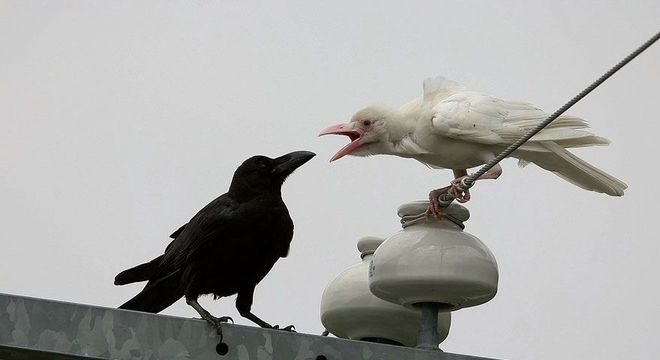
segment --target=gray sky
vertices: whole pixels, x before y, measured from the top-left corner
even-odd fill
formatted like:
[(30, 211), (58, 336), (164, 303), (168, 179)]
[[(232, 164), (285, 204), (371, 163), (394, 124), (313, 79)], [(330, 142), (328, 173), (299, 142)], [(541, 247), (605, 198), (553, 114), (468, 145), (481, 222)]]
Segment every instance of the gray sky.
[[(226, 191), (234, 168), (251, 154), (279, 155), (294, 150), (312, 150), (319, 155), (287, 180), (283, 193), (297, 228), (290, 252), (257, 288), (253, 311), (274, 324), (295, 324), (300, 332), (320, 333), (319, 304), (324, 286), (345, 267), (360, 260), (354, 244), (360, 236), (398, 232), (397, 205), (424, 198), (430, 189), (447, 184), (451, 171), (431, 170), (414, 161), (392, 157), (344, 158), (329, 165), (328, 160), (348, 139), (341, 137), (316, 138), (319, 129), (346, 120), (358, 109), (373, 103), (399, 105), (421, 94), (421, 81), (440, 74), (472, 88), (510, 99), (528, 101), (552, 112), (660, 29), (660, 1), (522, 1), (332, 2), (181, 1), (177, 2), (0, 1), (0, 207), (2, 250), (0, 257), (0, 292), (116, 307), (140, 290), (142, 285), (113, 287), (115, 273), (161, 254), (169, 235), (214, 197)], [(569, 112), (589, 120), (595, 133), (613, 140), (610, 146), (576, 151), (581, 157), (629, 183), (622, 199), (584, 191), (532, 165), (520, 170), (512, 159), (503, 163), (504, 175), (496, 181), (485, 181), (474, 187), (467, 230), (482, 239), (496, 255), (500, 271), (499, 293), (491, 303), (455, 312), (450, 335), (442, 346), (446, 351), (502, 358), (646, 359), (659, 357), (660, 308), (657, 304), (660, 244), (655, 226), (658, 210), (657, 165), (649, 161), (657, 157), (658, 116), (653, 110), (660, 99), (660, 44), (656, 44)], [(202, 302), (216, 315), (229, 315), (246, 325), (234, 309), (234, 298), (215, 301), (205, 297)], [(181, 301), (164, 312), (190, 317), (196, 313)]]

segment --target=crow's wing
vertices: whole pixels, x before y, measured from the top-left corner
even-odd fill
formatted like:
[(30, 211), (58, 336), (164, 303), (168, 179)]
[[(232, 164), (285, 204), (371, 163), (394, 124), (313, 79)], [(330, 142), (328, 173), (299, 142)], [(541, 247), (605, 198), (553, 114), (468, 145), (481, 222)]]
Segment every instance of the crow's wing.
[(121, 308), (154, 312), (159, 312), (177, 300), (182, 296), (180, 282), (186, 262), (196, 257), (199, 253), (204, 251), (205, 244), (209, 243), (209, 240), (221, 241), (226, 239), (221, 235), (225, 232), (232, 232), (232, 227), (237, 227), (235, 213), (239, 205), (232, 198), (225, 194), (214, 200), (197, 213), (192, 219), (173, 234), (174, 239), (167, 247), (164, 254), (153, 260), (149, 265), (157, 261), (157, 269), (148, 269), (153, 272), (145, 288), (136, 296), (121, 306)]
[(159, 276), (166, 276), (170, 273), (181, 269), (183, 265), (191, 259), (194, 259), (210, 240), (217, 241), (224, 240), (222, 234), (232, 233), (234, 228), (240, 225), (241, 221), (236, 215), (240, 205), (228, 195), (224, 194), (211, 202), (202, 209), (185, 225), (174, 233), (176, 237), (168, 247), (165, 252), (160, 267)]
[(170, 238), (175, 239), (179, 236), (186, 226), (188, 224), (186, 223), (179, 228), (169, 236)]

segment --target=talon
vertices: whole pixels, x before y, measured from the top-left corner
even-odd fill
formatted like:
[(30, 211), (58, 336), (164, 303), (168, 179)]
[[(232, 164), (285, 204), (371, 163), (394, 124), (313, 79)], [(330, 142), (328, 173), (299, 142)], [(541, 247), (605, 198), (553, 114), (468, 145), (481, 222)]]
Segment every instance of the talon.
[(295, 326), (294, 325), (290, 325), (283, 328), (280, 328), (279, 325), (275, 325), (270, 328), (272, 329), (279, 330), (283, 331), (296, 332), (295, 330)]
[(211, 326), (216, 329), (216, 331), (222, 341), (223, 338), (222, 323), (226, 323), (230, 321), (234, 323), (233, 319), (232, 318), (228, 316), (224, 316), (217, 318), (209, 314), (209, 315), (203, 317), (203, 321), (204, 320)]
[(207, 322), (211, 327), (215, 328), (216, 332), (219, 335), (221, 342), (223, 338), (223, 333), (220, 321), (214, 321), (206, 320)]
[(451, 181), (451, 184), (447, 192), (454, 197), (457, 201), (461, 203), (465, 203), (469, 201), (471, 197), (468, 189), (462, 190), (460, 189), (464, 187), (462, 181), (468, 176), (462, 176)]
[(441, 221), (442, 217), (442, 209), (443, 207), (440, 202), (439, 199), (440, 196), (447, 193), (451, 190), (451, 185), (443, 188), (432, 190), (429, 194), (429, 200), (430, 204), (427, 210), (426, 215), (432, 215), (436, 220)]
[[(456, 171), (455, 169), (454, 173), (456, 177), (451, 182), (446, 192), (455, 198), (459, 203), (465, 203), (469, 201), (471, 197), (468, 184), (465, 183), (465, 181), (468, 177), (473, 175), (465, 175), (459, 176), (467, 173), (464, 171)], [(478, 180), (489, 179), (497, 179), (501, 175), (502, 171), (501, 166), (498, 164), (478, 178), (473, 181), (470, 185), (472, 185), (474, 181)]]
[(224, 316), (217, 319), (219, 320), (217, 321), (226, 323), (228, 322), (232, 322), (230, 323), (234, 324), (234, 319), (228, 316)]

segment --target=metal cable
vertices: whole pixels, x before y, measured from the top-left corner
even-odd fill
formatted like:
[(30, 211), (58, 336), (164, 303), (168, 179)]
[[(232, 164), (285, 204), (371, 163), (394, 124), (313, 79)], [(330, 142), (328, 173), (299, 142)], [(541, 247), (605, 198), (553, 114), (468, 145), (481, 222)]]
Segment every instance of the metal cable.
[[(529, 131), (519, 139), (513, 143), (503, 151), (496, 157), (486, 164), (477, 172), (463, 179), (459, 187), (460, 190), (464, 191), (472, 187), (477, 179), (488, 171), (502, 160), (508, 156), (541, 130), (567, 110), (601, 84), (616, 72), (649, 47), (660, 38), (660, 31), (658, 33), (625, 58), (576, 96), (542, 122)], [(446, 198), (440, 201), (446, 203)]]

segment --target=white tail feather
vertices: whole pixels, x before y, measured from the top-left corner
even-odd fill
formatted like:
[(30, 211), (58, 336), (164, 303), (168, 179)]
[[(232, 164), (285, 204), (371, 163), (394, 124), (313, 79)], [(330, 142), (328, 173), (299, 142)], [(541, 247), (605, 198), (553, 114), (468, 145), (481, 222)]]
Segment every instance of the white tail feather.
[(544, 142), (537, 142), (536, 145), (545, 149), (546, 151), (528, 151), (523, 150), (515, 152), (513, 156), (517, 157), (525, 161), (532, 162), (545, 169), (553, 172), (568, 181), (584, 189), (604, 193), (613, 196), (622, 196), (627, 185), (623, 182), (588, 163), (571, 153), (555, 142), (546, 141)]

